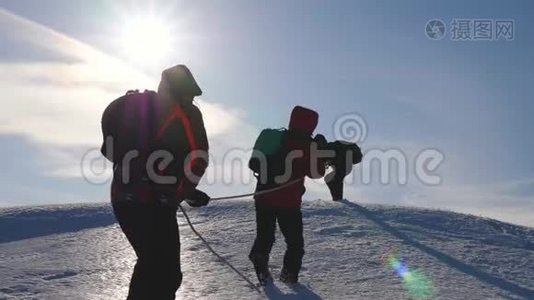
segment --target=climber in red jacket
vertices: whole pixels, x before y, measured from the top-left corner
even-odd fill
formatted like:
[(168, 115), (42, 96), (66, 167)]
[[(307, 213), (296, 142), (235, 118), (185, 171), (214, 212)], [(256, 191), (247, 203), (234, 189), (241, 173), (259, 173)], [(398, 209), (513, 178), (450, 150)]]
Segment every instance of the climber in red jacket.
[(209, 198), (205, 193), (196, 190), (196, 186), (203, 175), (208, 164), (208, 142), (201, 112), (193, 103), (193, 99), (202, 93), (188, 68), (180, 64), (164, 71), (157, 92), (147, 91), (142, 93), (131, 91), (114, 101), (106, 108), (102, 118), (102, 129), (104, 140), (101, 151), (113, 164), (114, 173), (111, 191), (111, 199), (115, 215), (123, 231), (138, 257), (130, 283), (128, 299), (175, 299), (175, 294), (182, 281), (182, 274), (180, 264), (180, 243), (176, 212), (179, 203), (184, 199), (192, 206), (202, 206), (208, 204)]
[[(288, 130), (282, 132), (281, 144), (277, 152), (260, 158), (253, 156), (249, 162), (249, 167), (257, 176), (258, 181), (256, 189), (260, 194), (255, 197), (257, 235), (249, 257), (253, 263), (260, 283), (265, 284), (272, 280), (268, 267), (269, 255), (275, 239), (276, 223), (278, 223), (283, 234), (287, 245), (280, 279), (284, 282), (291, 283), (297, 282), (304, 252), (303, 229), (301, 208), (302, 196), (305, 192), (304, 183), (305, 177), (318, 178), (324, 176), (325, 170), (324, 162), (317, 155), (318, 144), (327, 142), (322, 135), (317, 135), (315, 139), (311, 136), (318, 123), (318, 114), (314, 111), (297, 105), (292, 111)], [(280, 188), (271, 192), (260, 193), (273, 188)], [(262, 176), (261, 172), (268, 172), (267, 176)], [(266, 163), (265, 169), (261, 164)]]

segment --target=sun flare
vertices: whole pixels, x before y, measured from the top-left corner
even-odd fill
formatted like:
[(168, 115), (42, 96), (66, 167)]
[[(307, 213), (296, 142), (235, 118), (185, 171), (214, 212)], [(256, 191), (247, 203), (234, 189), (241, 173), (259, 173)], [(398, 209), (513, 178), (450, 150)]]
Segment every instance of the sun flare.
[(159, 61), (166, 57), (169, 53), (171, 49), (171, 34), (169, 26), (162, 20), (152, 16), (150, 17), (137, 17), (127, 21), (124, 26), (121, 43), (128, 58), (137, 63), (145, 65), (149, 65)]

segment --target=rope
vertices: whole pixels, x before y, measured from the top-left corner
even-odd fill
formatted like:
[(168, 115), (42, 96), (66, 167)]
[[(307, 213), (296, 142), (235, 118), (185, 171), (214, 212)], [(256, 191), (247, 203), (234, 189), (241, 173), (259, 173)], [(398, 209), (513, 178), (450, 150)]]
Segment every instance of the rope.
[[(255, 285), (250, 279), (238, 270), (229, 262), (214, 250), (206, 239), (196, 230), (184, 208), (179, 204), (178, 206), (180, 209), (193, 233), (199, 238), (212, 254), (214, 254), (216, 257), (230, 268), (244, 280), (248, 283), (249, 286), (262, 295), (262, 290)], [(217, 201), (224, 200), (241, 198), (260, 195), (276, 191), (296, 183), (302, 180), (301, 178), (289, 182), (277, 187), (253, 193), (240, 194), (236, 195), (211, 198), (210, 201)]]
[(262, 290), (255, 285), (252, 281), (238, 270), (230, 263), (213, 249), (210, 245), (204, 238), (194, 227), (189, 217), (184, 209), (180, 204), (179, 207), (193, 233), (201, 240), (211, 253), (212, 253), (217, 257), (225, 264), (230, 268), (248, 283), (248, 285), (261, 294)]
[(235, 199), (253, 196), (256, 196), (264, 194), (273, 192), (277, 190), (279, 190), (296, 183), (302, 180), (302, 178), (300, 178), (286, 183), (280, 186), (275, 187), (270, 189), (264, 190), (257, 192), (227, 196), (218, 197), (214, 198), (211, 198), (210, 201), (217, 201), (224, 200)]

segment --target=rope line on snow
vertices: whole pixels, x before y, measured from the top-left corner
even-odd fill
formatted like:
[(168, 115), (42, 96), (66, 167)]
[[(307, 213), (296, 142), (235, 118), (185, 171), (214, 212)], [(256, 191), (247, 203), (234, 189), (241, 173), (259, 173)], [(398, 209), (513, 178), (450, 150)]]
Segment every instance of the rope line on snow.
[(214, 250), (209, 243), (194, 227), (189, 217), (184, 209), (180, 204), (179, 207), (193, 233), (201, 240), (211, 253), (212, 253), (242, 278), (255, 290), (259, 293), (261, 294), (262, 292), (248, 277), (243, 274), (238, 270), (229, 262)]
[[(199, 238), (212, 254), (214, 254), (220, 260), (230, 268), (244, 280), (256, 291), (262, 295), (262, 290), (255, 284), (246, 276), (238, 270), (229, 262), (214, 250), (206, 239), (196, 230), (184, 208), (179, 204), (178, 206), (180, 209), (193, 233)], [(212, 201), (216, 201), (234, 199), (260, 195), (273, 192), (289, 186), (303, 179), (296, 179), (291, 181), (280, 186), (258, 192), (218, 197), (209, 199)]]

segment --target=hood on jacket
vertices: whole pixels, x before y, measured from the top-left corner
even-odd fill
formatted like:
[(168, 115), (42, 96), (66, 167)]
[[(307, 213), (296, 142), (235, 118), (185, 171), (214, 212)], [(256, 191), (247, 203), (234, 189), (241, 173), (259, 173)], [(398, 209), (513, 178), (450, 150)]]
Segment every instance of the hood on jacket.
[(163, 71), (158, 89), (158, 94), (164, 96), (176, 99), (176, 100), (181, 101), (182, 98), (191, 98), (202, 95), (202, 91), (198, 85), (191, 72), (185, 65), (177, 65)]
[(316, 127), (318, 123), (318, 117), (319, 119), (318, 113), (310, 109), (300, 106), (295, 106), (292, 111), (289, 126), (289, 130), (304, 135), (311, 136)]

